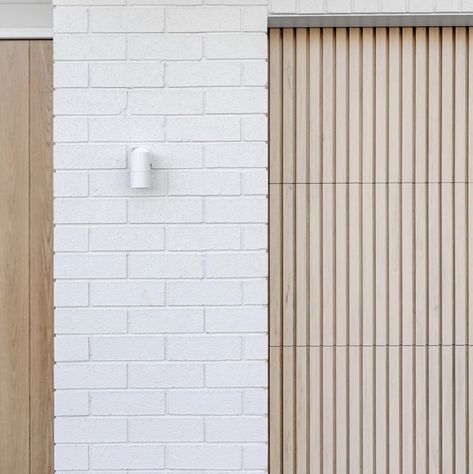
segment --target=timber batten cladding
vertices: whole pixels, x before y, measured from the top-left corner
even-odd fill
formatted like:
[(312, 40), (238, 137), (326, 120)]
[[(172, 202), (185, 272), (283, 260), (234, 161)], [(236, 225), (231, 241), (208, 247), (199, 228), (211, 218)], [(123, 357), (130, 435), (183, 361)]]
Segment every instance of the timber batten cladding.
[(270, 29), (270, 473), (459, 473), (473, 472), (473, 424), (468, 420), (473, 406), (473, 350), (473, 327), (469, 294), (473, 294), (473, 278), (469, 278), (473, 255), (473, 194), (470, 183), (473, 175), (473, 93), (473, 27), (405, 27), (401, 28), (302, 28)]

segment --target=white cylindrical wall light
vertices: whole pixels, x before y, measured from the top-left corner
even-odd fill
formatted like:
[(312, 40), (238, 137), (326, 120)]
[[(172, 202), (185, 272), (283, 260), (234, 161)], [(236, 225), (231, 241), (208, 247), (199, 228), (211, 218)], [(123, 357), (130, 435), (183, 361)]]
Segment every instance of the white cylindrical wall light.
[(137, 147), (130, 151), (129, 160), (130, 182), (131, 188), (151, 188), (151, 153), (145, 148), (141, 147)]

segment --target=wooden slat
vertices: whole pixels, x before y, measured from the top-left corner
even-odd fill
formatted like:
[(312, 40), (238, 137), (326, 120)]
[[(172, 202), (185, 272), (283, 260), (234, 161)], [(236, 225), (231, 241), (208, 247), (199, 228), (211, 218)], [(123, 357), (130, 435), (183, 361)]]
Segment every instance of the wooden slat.
[(335, 446), (336, 438), (335, 428), (336, 424), (335, 417), (335, 347), (322, 347), (322, 411), (321, 415), (322, 427), (322, 472), (332, 473), (335, 472), (336, 454)]
[(0, 440), (0, 472), (24, 474), (28, 474), (30, 462), (29, 455), (29, 345), (29, 130), (29, 42), (3, 41), (0, 44), (0, 75), (2, 82), (0, 89), (0, 296), (0, 417), (1, 421)]

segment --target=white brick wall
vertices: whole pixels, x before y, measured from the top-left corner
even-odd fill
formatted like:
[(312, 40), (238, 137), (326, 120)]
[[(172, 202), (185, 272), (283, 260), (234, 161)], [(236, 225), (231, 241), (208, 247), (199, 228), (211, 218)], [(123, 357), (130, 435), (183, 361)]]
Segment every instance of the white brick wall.
[[(55, 0), (55, 154), (55, 344), (56, 469), (59, 474), (209, 472), (241, 471), (250, 474), (263, 474), (267, 469), (267, 36), (268, 1), (270, 14), (420, 12), (471, 11), (471, 1), (414, 0)], [(153, 152), (153, 188), (147, 191), (129, 189), (126, 152), (139, 143)]]

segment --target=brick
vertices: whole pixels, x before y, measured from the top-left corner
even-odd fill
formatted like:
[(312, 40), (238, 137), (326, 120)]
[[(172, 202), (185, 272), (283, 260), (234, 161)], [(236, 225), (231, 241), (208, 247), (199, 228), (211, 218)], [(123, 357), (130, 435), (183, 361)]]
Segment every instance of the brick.
[(91, 360), (113, 361), (114, 360), (164, 360), (164, 338), (157, 336), (96, 336), (90, 338), (90, 356)]
[(88, 469), (88, 445), (66, 445), (56, 444), (54, 447), (54, 462), (56, 470), (65, 470), (69, 471), (76, 470)]
[(267, 276), (268, 256), (263, 253), (232, 253), (230, 254), (220, 254), (208, 255), (206, 258), (206, 274), (208, 278), (243, 277), (263, 277)]
[(92, 87), (102, 88), (119, 87), (133, 88), (136, 87), (164, 87), (164, 64), (160, 62), (151, 62), (147, 63), (135, 62), (122, 62), (112, 63), (108, 62), (106, 63), (91, 63), (89, 67), (90, 73), (90, 82)]
[(128, 113), (136, 115), (156, 114), (165, 115), (194, 114), (203, 114), (203, 92), (198, 90), (182, 89), (166, 89), (164, 90), (133, 90), (129, 92), (129, 96)]
[(241, 466), (241, 452), (240, 447), (236, 446), (222, 445), (170, 445), (167, 450), (167, 467), (171, 469), (239, 469)]
[(162, 417), (158, 418), (131, 418), (129, 421), (129, 438), (131, 442), (163, 442), (167, 443), (178, 442), (198, 442), (204, 440), (204, 425), (203, 420), (198, 418), (168, 417)]
[(266, 199), (261, 199), (253, 198), (251, 199), (237, 198), (217, 199), (207, 198), (205, 204), (205, 210), (206, 222), (213, 223), (222, 223), (226, 222), (231, 223), (262, 223), (267, 222), (267, 204)]
[(250, 195), (268, 195), (268, 173), (266, 169), (256, 169), (243, 172), (242, 177), (242, 188), (243, 194)]
[(268, 449), (266, 445), (261, 444), (259, 445), (244, 446), (243, 451), (243, 467), (246, 469), (251, 469), (266, 470), (268, 462)]
[(151, 187), (148, 189), (134, 189), (130, 188), (130, 175), (129, 171), (120, 171), (114, 172), (109, 171), (105, 172), (99, 171), (90, 173), (89, 177), (90, 195), (100, 197), (113, 197), (142, 196), (157, 196), (165, 194), (165, 174), (158, 172), (151, 172)]
[(81, 117), (54, 117), (54, 142), (84, 142), (88, 140), (88, 123), (87, 118)]
[(241, 65), (237, 62), (231, 62), (207, 61), (205, 62), (181, 62), (169, 63), (166, 69), (167, 85), (170, 87), (184, 87), (207, 86), (237, 86), (241, 84)]
[(296, 0), (270, 0), (270, 11), (273, 13), (296, 13)]
[(164, 249), (164, 229), (161, 227), (136, 226), (108, 227), (92, 227), (89, 229), (90, 241), (90, 249), (94, 251), (131, 251), (160, 250)]
[(201, 32), (230, 31), (240, 31), (240, 9), (228, 7), (227, 8), (215, 7), (189, 8), (183, 7), (167, 8), (166, 27), (168, 32)]
[(201, 278), (203, 277), (203, 259), (201, 255), (177, 254), (147, 254), (137, 254), (129, 255), (128, 260), (128, 278)]
[(62, 306), (67, 307), (87, 306), (89, 301), (88, 294), (88, 282), (56, 281), (54, 284), (54, 304), (57, 308)]
[(199, 309), (167, 309), (129, 309), (130, 327), (130, 332), (135, 333), (189, 333), (202, 332), (204, 327), (203, 310)]
[(261, 389), (255, 390), (251, 389), (249, 390), (245, 390), (243, 394), (243, 409), (245, 414), (254, 415), (266, 415), (268, 412), (268, 391)]
[(201, 390), (197, 391), (172, 391), (168, 392), (168, 410), (171, 415), (236, 415), (241, 413), (241, 393), (237, 391), (232, 391)]
[(233, 333), (258, 332), (265, 332), (267, 329), (267, 308), (263, 307), (255, 307), (249, 308), (238, 307), (234, 308), (207, 308), (205, 319), (207, 332)]
[(230, 417), (208, 418), (206, 421), (206, 440), (212, 442), (265, 442), (267, 439), (267, 434), (268, 428), (266, 419), (262, 417), (241, 417)]
[(243, 300), (244, 304), (259, 305), (265, 305), (268, 303), (267, 286), (267, 280), (263, 279), (261, 280), (257, 280), (247, 281), (242, 283), (243, 293)]
[(194, 35), (130, 35), (128, 39), (128, 59), (143, 60), (155, 59), (164, 60), (196, 60), (202, 58), (202, 37)]
[(54, 340), (54, 347), (55, 361), (87, 361), (89, 358), (89, 344), (88, 337), (84, 336), (56, 336)]
[(222, 167), (241, 168), (264, 167), (268, 166), (268, 149), (266, 143), (211, 143), (205, 145), (206, 153), (206, 159), (205, 164), (207, 168)]
[(351, 6), (351, 0), (330, 0), (332, 1), (328, 2), (326, 8), (328, 13), (349, 13), (352, 11)]
[(168, 227), (166, 230), (166, 245), (169, 250), (193, 250), (197, 251), (208, 250), (233, 250), (241, 248), (241, 229), (237, 226), (218, 226), (206, 225), (204, 226)]
[(168, 195), (239, 195), (241, 191), (241, 180), (239, 172), (227, 171), (185, 171), (181, 172), (172, 172), (168, 174)]
[(70, 442), (75, 443), (87, 442), (87, 443), (110, 442), (118, 442), (127, 440), (127, 420), (124, 418), (108, 418), (69, 417), (65, 418), (55, 418), (55, 440), (68, 443)]
[(201, 199), (193, 199), (161, 198), (159, 199), (134, 199), (129, 202), (128, 211), (129, 222), (134, 223), (191, 223), (202, 222), (203, 211)]
[(173, 5), (171, 6), (178, 5), (201, 5), (203, 2), (203, 0), (128, 0), (128, 4), (145, 5), (151, 4), (154, 5)]
[(268, 246), (268, 230), (266, 225), (252, 225), (254, 226), (243, 227), (243, 248), (246, 249), (263, 250), (267, 250)]
[(124, 35), (102, 35), (98, 36), (76, 35), (55, 35), (54, 60), (101, 60), (126, 59), (126, 39)]
[(266, 59), (267, 55), (267, 41), (266, 34), (219, 34), (206, 37), (205, 42), (205, 53), (207, 59)]
[(124, 5), (126, 2), (126, 0), (54, 0), (54, 5)]
[(242, 387), (258, 387), (267, 388), (267, 364), (264, 362), (221, 362), (217, 363), (207, 364), (206, 369), (206, 386), (211, 387), (233, 387), (237, 388)]
[(378, 0), (354, 0), (353, 5), (353, 12), (362, 12), (373, 13), (378, 12)]
[(259, 86), (266, 87), (268, 83), (268, 63), (265, 61), (253, 61), (244, 64), (243, 69), (243, 84), (246, 86)]
[(436, 0), (436, 9), (435, 7), (436, 12), (456, 12), (461, 11), (461, 7), (460, 0)]
[(160, 141), (164, 140), (164, 120), (160, 117), (139, 117), (135, 116), (131, 117), (127, 116), (115, 117), (97, 117), (89, 118), (90, 130), (90, 140), (99, 142), (128, 141)]
[(268, 10), (266, 6), (257, 6), (253, 7), (247, 7), (242, 10), (243, 24), (243, 30), (251, 32), (266, 32), (268, 27)]
[(233, 305), (241, 303), (241, 286), (240, 282), (230, 281), (204, 280), (198, 281), (173, 281), (168, 283), (167, 288), (167, 305)]
[(128, 7), (110, 8), (94, 8), (90, 10), (90, 28), (92, 32), (109, 33), (128, 33), (137, 32), (135, 33), (146, 32), (155, 33), (164, 31), (164, 9), (154, 7), (150, 8), (144, 7), (139, 8), (127, 6)]
[(268, 339), (266, 335), (252, 335), (248, 336), (243, 336), (243, 355), (244, 359), (249, 360), (268, 360)]
[(111, 416), (122, 415), (160, 415), (165, 413), (165, 393), (154, 391), (95, 391), (90, 393), (90, 410), (93, 415)]
[[(434, 11), (434, 9), (433, 0), (409, 0), (408, 3), (408, 8), (409, 12), (429, 12)], [(465, 2), (463, 2), (463, 6), (465, 9)]]
[(60, 198), (55, 200), (54, 213), (54, 219), (56, 224), (98, 223), (124, 223), (126, 220), (126, 201), (122, 200), (100, 199), (94, 199)]
[(242, 135), (244, 140), (251, 141), (268, 141), (267, 116), (259, 115), (255, 115), (243, 118), (242, 131)]
[(65, 173), (57, 172), (53, 174), (54, 184), (54, 197), (88, 197), (88, 177), (87, 173)]
[(234, 141), (240, 139), (240, 119), (236, 116), (207, 116), (187, 117), (182, 116), (178, 117), (168, 117), (167, 121), (166, 134), (167, 140), (172, 141)]
[(142, 445), (128, 444), (101, 444), (90, 447), (90, 468), (102, 470), (105, 469), (158, 469), (164, 467), (164, 446), (153, 444)]
[(88, 23), (87, 8), (76, 8), (56, 6), (53, 10), (53, 14), (54, 30), (55, 34), (60, 33), (87, 33), (88, 27)]
[(150, 281), (131, 282), (131, 281), (118, 282), (98, 281), (94, 281), (90, 283), (90, 304), (98, 306), (137, 306), (144, 305), (148, 306), (164, 304), (164, 283), (160, 282)]
[(127, 381), (127, 368), (126, 364), (109, 364), (89, 363), (57, 363), (55, 366), (55, 389), (88, 389), (93, 388), (97, 389), (102, 388), (122, 388), (126, 387)]
[(58, 390), (54, 392), (54, 400), (55, 416), (87, 416), (89, 413), (89, 395), (87, 391), (65, 390)]
[(198, 360), (206, 361), (209, 360), (237, 360), (241, 359), (241, 337), (225, 336), (169, 336), (167, 339), (167, 360), (179, 360), (183, 361)]
[(84, 251), (88, 251), (88, 229), (84, 227), (72, 226), (74, 227), (66, 226), (58, 226), (60, 225), (54, 227), (54, 248), (55, 252)]
[(204, 382), (204, 369), (203, 365), (197, 364), (188, 364), (180, 363), (167, 362), (163, 363), (129, 363), (129, 386), (133, 388), (193, 388), (202, 387)]
[(80, 254), (56, 254), (54, 260), (54, 274), (55, 278), (64, 279), (75, 279), (114, 278), (122, 278), (126, 276), (126, 255), (102, 255)]
[(309, 14), (324, 13), (324, 0), (299, 0), (299, 12), (302, 13)]
[[(404, 12), (406, 9), (405, 5), (406, 1), (392, 0), (381, 0), (381, 11), (384, 12)], [(453, 3), (449, 0), (447, 1), (448, 5), (450, 5)]]
[(126, 91), (116, 90), (104, 90), (82, 89), (75, 90), (71, 89), (60, 89), (55, 91), (54, 98), (54, 107), (56, 115), (89, 115), (100, 114), (98, 115), (118, 114), (126, 107), (127, 99)]
[(166, 143), (162, 144), (156, 144), (154, 147), (154, 154), (152, 157), (152, 169), (169, 169), (192, 168), (201, 168), (203, 164), (203, 152), (202, 145), (198, 143)]
[(126, 310), (118, 309), (113, 309), (107, 310), (101, 309), (90, 308), (86, 309), (56, 309), (55, 316), (55, 334), (94, 334), (127, 333), (127, 314)]
[(67, 87), (88, 87), (88, 68), (86, 63), (80, 62), (56, 61), (54, 65), (54, 85), (56, 88)]
[(56, 144), (54, 148), (54, 163), (55, 169), (83, 169), (87, 170), (98, 169), (107, 169), (126, 168), (126, 145), (110, 144)]

